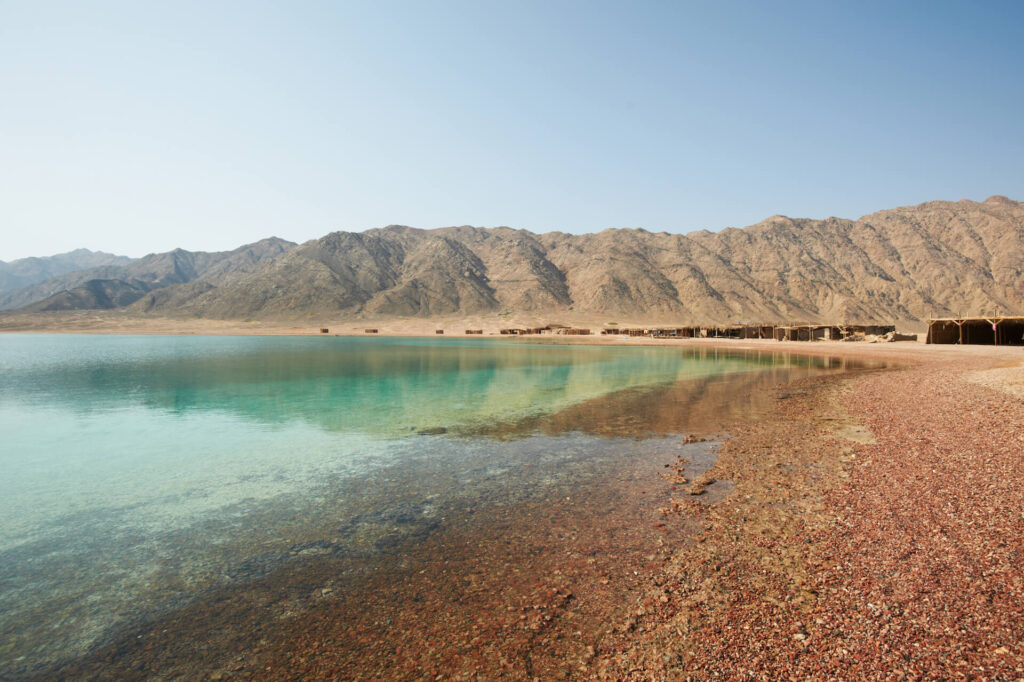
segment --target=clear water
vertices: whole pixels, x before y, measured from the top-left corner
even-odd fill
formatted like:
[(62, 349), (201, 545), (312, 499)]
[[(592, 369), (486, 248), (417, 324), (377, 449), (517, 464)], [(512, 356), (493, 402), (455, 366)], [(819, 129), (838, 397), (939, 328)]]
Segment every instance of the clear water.
[[(581, 405), (609, 396), (720, 377), (778, 371), (779, 364), (807, 371), (824, 369), (828, 363), (767, 354), (710, 354), (675, 349), (538, 345), (493, 340), (140, 336), (0, 335), (0, 677), (26, 676), (78, 656), (113, 634), (184, 603), (205, 589), (272, 569), (304, 542), (316, 542), (322, 525), (363, 524), (352, 536), (352, 552), (368, 533), (391, 534), (386, 471), (444, 470), (446, 481), (423, 493), (410, 512), (427, 529), (446, 496), (473, 494), (475, 482), (516, 470), (509, 463), (545, 457), (612, 457), (638, 446), (585, 433), (588, 429), (560, 421), (562, 433), (533, 434), (546, 415), (570, 414)], [(275, 557), (253, 570), (254, 557)], [(501, 440), (492, 438), (496, 424), (503, 424)]]

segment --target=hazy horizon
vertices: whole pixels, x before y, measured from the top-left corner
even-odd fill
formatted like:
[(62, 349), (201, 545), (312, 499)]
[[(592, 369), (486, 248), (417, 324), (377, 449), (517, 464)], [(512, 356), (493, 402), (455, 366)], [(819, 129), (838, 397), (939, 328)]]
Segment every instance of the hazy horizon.
[(358, 231), (394, 223), (429, 228), (466, 224), (576, 233), (626, 226), (675, 233), (749, 226), (772, 215), (851, 218), (924, 201), (1023, 195), (1024, 91), (1017, 87), (1024, 50), (1017, 34), (1024, 10), (1018, 3), (828, 6), (807, 1), (774, 7), (763, 3), (465, 2), (312, 3), (288, 7), (259, 3), (147, 5), (118, 1), (83, 4), (60, 1), (44, 4), (17, 2), (0, 4), (0, 83), (7, 103), (0, 111), (0, 222), (5, 232), (0, 261), (88, 248), (136, 257), (174, 249), (223, 251), (273, 235), (299, 243), (335, 230)]

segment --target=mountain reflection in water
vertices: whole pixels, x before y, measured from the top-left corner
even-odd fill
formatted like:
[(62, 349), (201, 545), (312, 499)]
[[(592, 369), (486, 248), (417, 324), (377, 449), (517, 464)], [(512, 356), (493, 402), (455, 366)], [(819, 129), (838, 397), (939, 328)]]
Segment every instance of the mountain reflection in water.
[[(387, 599), (397, 580), (451, 582), (446, 563), (472, 573), (486, 551), (501, 600), (536, 588), (535, 572), (580, 581), (628, 565), (663, 534), (645, 523), (659, 501), (643, 496), (667, 461), (679, 455), (708, 460), (708, 444), (685, 445), (666, 436), (685, 432), (713, 433), (767, 408), (777, 384), (845, 368), (841, 362), (765, 352), (733, 353), (689, 349), (558, 346), (482, 340), (207, 337), (26, 336), (0, 336), (0, 469), (0, 613), (0, 678), (92, 675), (109, 668), (124, 674), (197, 677), (225, 664), (225, 657), (259, 658), (261, 632), (296, 637), (280, 630), (287, 614), (314, 613), (308, 594), (328, 584), (342, 602), (322, 613), (327, 621), (364, 618), (359, 605), (371, 600), (397, 620), (409, 616)], [(454, 584), (428, 612), (461, 597)], [(585, 632), (605, 616), (583, 608)], [(195, 641), (210, 642), (202, 657), (190, 648)], [(604, 585), (610, 599), (628, 584)], [(557, 558), (566, 550), (575, 558), (568, 564)]]

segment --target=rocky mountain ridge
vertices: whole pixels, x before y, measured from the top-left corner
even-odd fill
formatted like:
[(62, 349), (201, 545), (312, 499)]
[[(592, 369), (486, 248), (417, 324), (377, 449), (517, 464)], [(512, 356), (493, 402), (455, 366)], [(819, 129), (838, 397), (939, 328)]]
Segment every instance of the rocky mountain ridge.
[(211, 286), (232, 274), (245, 271), (262, 260), (276, 257), (294, 247), (293, 243), (276, 238), (269, 238), (225, 252), (192, 252), (177, 248), (170, 252), (153, 254), (121, 264), (117, 263), (82, 269), (47, 279), (27, 287), (0, 294), (0, 310), (23, 309), (30, 312), (64, 310), (121, 308), (132, 304), (148, 292), (176, 285), (183, 285), (199, 280)]
[(134, 259), (123, 256), (81, 248), (76, 250), (47, 257), (30, 257), (7, 262), (0, 261), (0, 295), (30, 286), (54, 277), (91, 268), (110, 265), (126, 265)]
[(427, 230), (395, 225), (359, 233), (336, 232), (294, 247), (278, 245), (240, 267), (193, 266), (177, 278), (78, 277), (76, 286), (32, 302), (30, 310), (80, 309), (88, 306), (125, 307), (133, 313), (220, 318), (283, 317), (313, 314), (373, 317), (426, 317), (463, 314), (587, 312), (692, 322), (722, 323), (751, 320), (847, 321), (914, 320), (965, 313), (1024, 314), (1024, 204), (1000, 196), (985, 201), (933, 202), (878, 212), (855, 220), (833, 218), (814, 220), (774, 216), (747, 228), (685, 234), (652, 233), (641, 229), (612, 229), (593, 234), (536, 233), (508, 228), (455, 227)]

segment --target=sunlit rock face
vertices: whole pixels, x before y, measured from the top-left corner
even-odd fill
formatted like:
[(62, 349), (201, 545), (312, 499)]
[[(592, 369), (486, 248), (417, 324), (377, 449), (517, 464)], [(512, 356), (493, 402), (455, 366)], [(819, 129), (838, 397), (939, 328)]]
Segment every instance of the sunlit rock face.
[(814, 220), (774, 216), (748, 228), (678, 235), (634, 229), (610, 229), (595, 234), (535, 233), (507, 228), (452, 227), (430, 230), (394, 226), (357, 233), (336, 232), (298, 246), (274, 238), (218, 255), (180, 251), (152, 255), (128, 265), (107, 266), (65, 275), (2, 295), (0, 309), (40, 311), (124, 308), (139, 315), (183, 315), (227, 319), (333, 314), (412, 317), (521, 313), (581, 313), (641, 316), (680, 322), (733, 323), (738, 321), (911, 322), (957, 314), (1010, 313), (1024, 309), (1024, 206), (1002, 196), (982, 201), (934, 202), (879, 212), (856, 220), (833, 218)]

